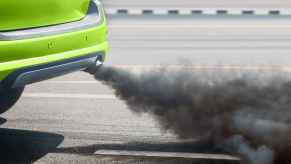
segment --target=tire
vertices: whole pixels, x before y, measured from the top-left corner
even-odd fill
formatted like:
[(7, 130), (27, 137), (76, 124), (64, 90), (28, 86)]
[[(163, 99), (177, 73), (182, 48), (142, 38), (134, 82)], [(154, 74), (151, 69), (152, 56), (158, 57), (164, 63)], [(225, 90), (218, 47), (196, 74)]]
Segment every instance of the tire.
[(24, 90), (24, 87), (20, 87), (22, 88), (4, 88), (0, 89), (0, 114), (1, 114), (9, 110), (18, 100), (21, 96)]

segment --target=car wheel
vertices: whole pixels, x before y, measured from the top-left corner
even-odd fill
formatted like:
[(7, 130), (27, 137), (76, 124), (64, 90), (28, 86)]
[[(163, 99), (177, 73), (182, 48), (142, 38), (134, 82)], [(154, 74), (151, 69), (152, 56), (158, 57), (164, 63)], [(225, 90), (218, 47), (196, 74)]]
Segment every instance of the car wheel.
[(21, 87), (19, 88), (4, 88), (0, 89), (0, 114), (1, 114), (9, 110), (17, 101), (20, 97), (23, 92), (24, 88), (25, 87)]

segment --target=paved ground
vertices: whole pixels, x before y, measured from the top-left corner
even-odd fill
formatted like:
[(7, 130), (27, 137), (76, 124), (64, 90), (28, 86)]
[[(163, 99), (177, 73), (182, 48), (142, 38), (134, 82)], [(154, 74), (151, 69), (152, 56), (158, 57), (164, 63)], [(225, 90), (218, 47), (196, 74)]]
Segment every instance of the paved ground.
[[(173, 134), (160, 131), (159, 127), (152, 118), (147, 115), (138, 115), (131, 113), (123, 103), (114, 97), (112, 90), (94, 80), (91, 76), (84, 73), (76, 73), (67, 76), (29, 86), (20, 102), (10, 111), (1, 116), (0, 143), (0, 151), (3, 155), (2, 160), (6, 163), (15, 162), (24, 163), (30, 160), (42, 163), (115, 163), (122, 161), (126, 163), (137, 163), (141, 161), (165, 163), (176, 163), (181, 161), (169, 159), (155, 159), (147, 160), (143, 159), (99, 156), (93, 155), (95, 151), (102, 149), (129, 150), (173, 151), (190, 152), (205, 152), (210, 153), (214, 150), (210, 145), (202, 146), (194, 141), (179, 141)], [(181, 18), (158, 17), (154, 18), (144, 17), (137, 19), (133, 17), (110, 17), (110, 36), (111, 50), (108, 65), (130, 68), (149, 68), (159, 64), (165, 65), (182, 64), (203, 65), (207, 66), (232, 64), (239, 67), (250, 66), (260, 67), (265, 66), (291, 66), (290, 56), (291, 44), (291, 23), (285, 18), (280, 19), (268, 18), (261, 19), (255, 18), (249, 19), (237, 17), (229, 18), (222, 17), (218, 19), (211, 17), (204, 18), (200, 17), (194, 18), (185, 17)], [(192, 163), (192, 160), (182, 160), (183, 163)]]
[(111, 54), (112, 56), (108, 64), (144, 65), (161, 64), (172, 64), (192, 62), (194, 64), (206, 64), (210, 65), (219, 64), (252, 65), (286, 65), (291, 64), (289, 59), (291, 27), (290, 18), (254, 17), (208, 17), (184, 17), (180, 16), (174, 17), (144, 17), (139, 21), (135, 21), (138, 17), (118, 17), (113, 17), (111, 21), (110, 40), (112, 45)]
[(243, 1), (239, 0), (215, 0), (217, 1), (209, 0), (145, 0), (141, 1), (131, 0), (102, 0), (106, 7), (146, 7), (153, 8), (158, 7), (156, 8), (163, 7), (179, 8), (200, 7), (233, 7), (260, 8), (267, 8), (269, 7), (274, 8), (279, 7), (277, 8), (283, 7), (283, 8), (287, 7), (291, 7), (291, 1), (289, 0), (247, 0)]

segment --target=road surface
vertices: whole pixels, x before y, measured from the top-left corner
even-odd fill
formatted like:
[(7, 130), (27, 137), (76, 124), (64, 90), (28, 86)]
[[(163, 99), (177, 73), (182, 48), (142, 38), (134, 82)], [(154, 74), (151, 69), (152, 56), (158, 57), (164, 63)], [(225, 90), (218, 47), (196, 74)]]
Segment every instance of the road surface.
[(146, 0), (142, 1), (130, 0), (102, 0), (106, 7), (111, 8), (113, 7), (128, 8), (142, 7), (147, 8), (187, 8), (191, 7), (195, 8), (204, 7), (208, 7), (237, 8), (235, 7), (242, 8), (282, 8), (291, 7), (291, 1), (289, 0), (247, 0), (243, 1), (239, 0), (215, 0), (217, 1), (209, 0)]
[[(2, 115), (0, 121), (2, 123), (0, 131), (0, 151), (2, 155), (0, 161), (19, 163), (30, 161), (37, 163), (115, 163), (119, 161), (126, 163), (137, 163), (142, 159), (104, 156), (94, 154), (99, 150), (119, 150), (176, 152), (195, 153), (211, 153), (216, 152), (211, 145), (206, 145), (195, 140), (187, 141), (180, 141), (173, 133), (161, 131), (155, 120), (148, 115), (138, 115), (131, 112), (124, 103), (115, 97), (113, 91), (93, 79), (91, 75), (82, 72), (28, 86), (23, 97), (12, 110)], [(123, 67), (127, 69), (139, 69), (150, 68), (160, 65), (202, 65), (206, 67), (231, 65), (242, 69), (249, 66), (253, 66), (257, 68), (290, 67), (291, 63), (290, 57), (291, 43), (291, 22), (286, 18), (267, 18), (261, 19), (257, 18), (227, 17), (216, 18), (212, 17), (203, 18), (199, 17), (138, 17), (116, 17), (109, 18), (110, 32), (109, 38), (111, 46), (110, 57), (106, 64), (112, 66)], [(176, 163), (178, 160), (158, 159), (159, 163)], [(192, 160), (179, 159), (191, 164)], [(151, 158), (150, 162), (154, 163)]]

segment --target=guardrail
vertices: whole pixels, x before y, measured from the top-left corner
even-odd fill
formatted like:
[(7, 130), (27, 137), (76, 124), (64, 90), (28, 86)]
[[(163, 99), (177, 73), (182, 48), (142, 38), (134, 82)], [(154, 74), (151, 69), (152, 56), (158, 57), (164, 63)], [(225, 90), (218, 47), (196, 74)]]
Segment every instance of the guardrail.
[(274, 9), (268, 8), (262, 8), (258, 9), (252, 8), (203, 8), (175, 9), (176, 8), (168, 9), (158, 9), (138, 8), (140, 9), (134, 8), (110, 8), (106, 10), (108, 15), (236, 15), (253, 16), (251, 15), (258, 16), (291, 16), (291, 9), (279, 8)]

